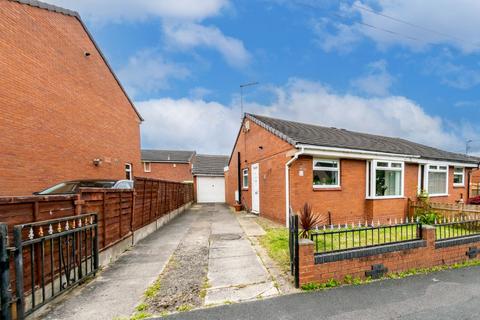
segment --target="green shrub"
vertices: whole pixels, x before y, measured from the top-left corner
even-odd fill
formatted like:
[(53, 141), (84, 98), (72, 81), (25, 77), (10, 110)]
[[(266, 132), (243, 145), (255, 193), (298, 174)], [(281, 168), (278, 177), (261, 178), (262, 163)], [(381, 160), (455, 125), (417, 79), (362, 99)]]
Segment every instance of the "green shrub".
[(415, 208), (414, 216), (415, 220), (423, 224), (427, 224), (431, 225), (434, 224), (442, 219), (442, 216), (432, 209), (430, 204), (430, 200), (427, 192), (423, 190), (418, 196), (418, 199), (420, 203), (420, 207)]

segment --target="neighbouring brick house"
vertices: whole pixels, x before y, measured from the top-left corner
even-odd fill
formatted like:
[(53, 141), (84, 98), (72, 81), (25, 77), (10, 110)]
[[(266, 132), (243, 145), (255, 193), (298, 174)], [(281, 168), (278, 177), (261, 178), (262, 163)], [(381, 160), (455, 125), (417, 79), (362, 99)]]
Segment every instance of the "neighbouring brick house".
[(194, 178), (194, 182), (195, 198), (198, 203), (225, 203), (225, 183), (224, 170), (228, 163), (229, 157), (221, 155), (211, 155), (197, 154), (194, 159), (192, 171)]
[(157, 150), (145, 149), (141, 151), (142, 165), (142, 169), (138, 176), (180, 182), (193, 182), (192, 167), (193, 160), (195, 155), (195, 151), (171, 150)]
[(476, 169), (472, 171), (470, 183), (471, 189), (471, 196), (476, 196), (480, 195), (480, 170), (478, 169)]
[(71, 179), (102, 178), (123, 179), (141, 171), (139, 126), (142, 119), (124, 90), (92, 37), (87, 30), (78, 13), (32, 0), (0, 0), (0, 160), (0, 195), (11, 195), (28, 194), (58, 182)]
[(459, 154), (444, 151), (398, 138), (380, 136), (271, 118), (247, 113), (244, 118), (232, 152), (226, 174), (226, 202), (232, 205), (238, 201), (247, 209), (274, 220), (285, 222), (289, 206), (297, 213), (306, 201), (312, 205), (313, 211), (326, 217), (330, 211), (332, 223), (372, 220), (385, 222), (391, 219), (405, 217), (409, 198), (415, 199), (420, 189), (426, 190), (435, 202), (453, 202), (468, 198), (468, 184), (471, 169), (478, 166), (478, 159)]

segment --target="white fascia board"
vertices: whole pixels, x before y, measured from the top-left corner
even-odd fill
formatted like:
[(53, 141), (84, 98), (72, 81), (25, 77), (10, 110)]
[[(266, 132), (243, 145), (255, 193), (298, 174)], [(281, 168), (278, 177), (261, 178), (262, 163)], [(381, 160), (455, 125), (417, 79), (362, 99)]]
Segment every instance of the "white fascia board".
[(321, 156), (335, 158), (366, 159), (364, 160), (385, 160), (400, 161), (421, 164), (435, 164), (453, 166), (474, 168), (478, 167), (478, 164), (457, 162), (434, 160), (423, 159), (418, 155), (410, 155), (376, 152), (365, 150), (347, 149), (343, 148), (325, 147), (298, 144), (297, 147), (304, 149), (304, 154), (315, 156)]

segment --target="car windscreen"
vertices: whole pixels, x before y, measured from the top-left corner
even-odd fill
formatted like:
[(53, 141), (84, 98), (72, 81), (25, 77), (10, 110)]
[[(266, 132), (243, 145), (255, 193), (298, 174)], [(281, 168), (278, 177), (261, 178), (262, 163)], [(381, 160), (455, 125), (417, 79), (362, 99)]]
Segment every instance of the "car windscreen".
[(78, 182), (62, 182), (52, 187), (42, 191), (37, 194), (41, 195), (56, 194), (60, 194), (75, 193), (77, 189)]

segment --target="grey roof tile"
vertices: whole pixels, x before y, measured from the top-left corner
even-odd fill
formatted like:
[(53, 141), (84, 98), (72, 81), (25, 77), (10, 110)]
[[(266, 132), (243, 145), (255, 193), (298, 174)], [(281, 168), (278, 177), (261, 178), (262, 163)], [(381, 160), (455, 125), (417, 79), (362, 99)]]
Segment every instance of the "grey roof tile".
[(220, 176), (224, 176), (224, 167), (228, 166), (229, 157), (221, 155), (211, 155), (197, 154), (194, 159), (192, 171), (193, 175), (201, 175)]
[(143, 149), (141, 152), (141, 158), (143, 161), (162, 162), (187, 163), (190, 162), (195, 154), (195, 151), (173, 150), (164, 150)]
[(470, 163), (479, 163), (477, 158), (442, 150), (403, 139), (377, 135), (356, 132), (348, 130), (290, 121), (257, 115), (251, 114), (246, 114), (246, 117), (293, 145), (300, 144), (304, 144), (327, 147), (332, 147), (371, 151), (415, 156), (419, 156), (424, 159), (450, 161)]

